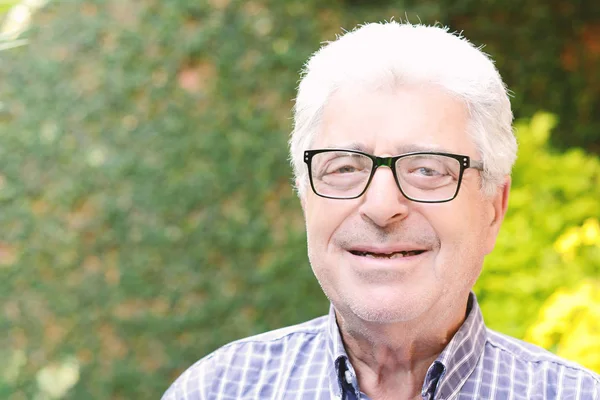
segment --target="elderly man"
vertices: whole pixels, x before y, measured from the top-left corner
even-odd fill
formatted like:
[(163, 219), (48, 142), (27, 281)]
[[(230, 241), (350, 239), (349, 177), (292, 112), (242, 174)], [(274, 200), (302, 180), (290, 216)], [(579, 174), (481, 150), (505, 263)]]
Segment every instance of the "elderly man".
[(512, 113), (504, 84), (489, 58), (466, 40), (438, 27), (393, 23), (365, 25), (322, 47), (309, 61), (298, 90), (291, 153), (297, 187), (306, 221), (309, 260), (315, 275), (331, 303), (329, 315), (302, 324), (243, 339), (220, 348), (188, 369), (164, 395), (164, 399), (575, 399), (600, 399), (600, 376), (534, 346), (487, 329), (472, 289), (481, 271), (484, 258), (492, 250), (507, 208), (511, 170), (518, 148), (512, 130)]

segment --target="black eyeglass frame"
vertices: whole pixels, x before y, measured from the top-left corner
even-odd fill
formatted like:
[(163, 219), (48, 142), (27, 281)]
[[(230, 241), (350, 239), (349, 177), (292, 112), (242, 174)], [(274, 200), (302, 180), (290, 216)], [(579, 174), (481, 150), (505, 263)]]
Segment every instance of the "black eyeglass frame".
[[(304, 151), (304, 162), (307, 163), (309, 179), (313, 192), (320, 197), (339, 200), (349, 200), (361, 197), (367, 190), (378, 167), (382, 166), (386, 166), (390, 168), (392, 172), (398, 188), (404, 197), (411, 201), (422, 203), (443, 203), (448, 202), (456, 198), (460, 188), (465, 169), (472, 168), (483, 172), (483, 162), (474, 160), (471, 160), (469, 156), (448, 153), (423, 151), (406, 153), (391, 157), (380, 157), (376, 156), (356, 150), (340, 149), (315, 149)], [(405, 193), (401, 187), (395, 166), (398, 160), (413, 155), (437, 155), (449, 157), (455, 159), (459, 162), (460, 170), (457, 183), (456, 191), (452, 197), (444, 200), (421, 200), (412, 198)], [(357, 154), (365, 156), (371, 159), (373, 163), (373, 167), (364, 189), (364, 190), (357, 195), (352, 197), (339, 197), (329, 196), (318, 193), (314, 186), (312, 174), (312, 160), (315, 155), (325, 152), (343, 152)]]

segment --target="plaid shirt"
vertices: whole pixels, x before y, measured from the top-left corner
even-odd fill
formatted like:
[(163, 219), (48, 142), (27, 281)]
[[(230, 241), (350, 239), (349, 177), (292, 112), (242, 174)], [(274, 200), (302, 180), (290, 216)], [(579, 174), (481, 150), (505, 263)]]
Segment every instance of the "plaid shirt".
[[(355, 371), (348, 358), (336, 322), (332, 306), (328, 315), (297, 325), (265, 333), (228, 344), (197, 362), (179, 377), (163, 396), (162, 400), (269, 399), (326, 399), (363, 400), (368, 398), (359, 388)], [(600, 400), (600, 376), (578, 365), (564, 360), (540, 348), (486, 328), (475, 296), (471, 294), (467, 319), (427, 372), (422, 389), (422, 398), (427, 400), (440, 399), (565, 399)]]

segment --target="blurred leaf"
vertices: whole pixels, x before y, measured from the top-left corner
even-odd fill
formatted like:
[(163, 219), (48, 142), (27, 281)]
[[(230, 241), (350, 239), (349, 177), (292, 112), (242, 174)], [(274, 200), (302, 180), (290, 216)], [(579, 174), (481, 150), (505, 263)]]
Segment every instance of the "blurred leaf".
[[(70, 356), (78, 364), (77, 374), (67, 373), (65, 398), (133, 399), (158, 397), (181, 371), (217, 347), (240, 337), (299, 322), (326, 313), (328, 304), (308, 265), (302, 210), (291, 188), (287, 146), (297, 75), (306, 59), (323, 42), (364, 21), (419, 15), (425, 23), (449, 21), (477, 43), (490, 42), (488, 51), (499, 58), (498, 66), (515, 90), (516, 114), (530, 116), (544, 103), (559, 116), (556, 128), (551, 132), (555, 117), (545, 113), (517, 124), (521, 147), (513, 178), (512, 203), (495, 251), (489, 258), (477, 288), (488, 324), (520, 338), (537, 319), (540, 306), (561, 286), (571, 291), (584, 279), (598, 275), (598, 255), (593, 246), (576, 247), (568, 269), (554, 244), (573, 227), (589, 232), (585, 222), (600, 215), (598, 159), (579, 149), (558, 153), (550, 148), (546, 139), (562, 136), (590, 144), (590, 131), (598, 137), (595, 89), (585, 79), (594, 79), (593, 40), (585, 43), (591, 50), (589, 60), (567, 41), (590, 35), (589, 21), (566, 4), (551, 17), (582, 27), (576, 35), (547, 17), (547, 5), (534, 2), (542, 17), (514, 2), (481, 5), (471, 2), (421, 2), (415, 7), (394, 2), (346, 7), (344, 2), (257, 0), (166, 1), (156, 2), (77, 0), (52, 2), (34, 14), (32, 25), (22, 36), (29, 44), (1, 53), (0, 188), (2, 235), (0, 242), (0, 348), (23, 352), (26, 358), (14, 380), (0, 382), (0, 398), (34, 398), (40, 391), (36, 374), (52, 365), (55, 373)], [(565, 75), (556, 65), (565, 46), (572, 53), (574, 70)], [(520, 12), (533, 24), (513, 24)], [(464, 26), (456, 11), (464, 11)]]

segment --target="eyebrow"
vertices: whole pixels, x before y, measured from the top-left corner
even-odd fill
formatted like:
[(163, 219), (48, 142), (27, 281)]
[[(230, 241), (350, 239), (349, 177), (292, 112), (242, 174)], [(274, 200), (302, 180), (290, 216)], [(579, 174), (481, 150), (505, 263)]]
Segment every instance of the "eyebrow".
[[(415, 152), (432, 152), (453, 153), (448, 149), (444, 148), (435, 146), (417, 145), (404, 145), (395, 147), (395, 155), (397, 155)], [(324, 148), (333, 149), (342, 149), (359, 151), (365, 153), (372, 154), (372, 148), (369, 148), (357, 142), (354, 142), (341, 145), (333, 145), (327, 146)]]

